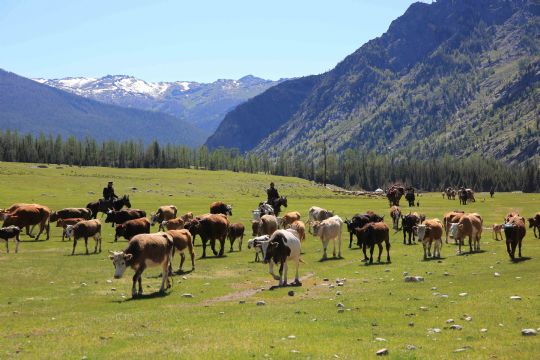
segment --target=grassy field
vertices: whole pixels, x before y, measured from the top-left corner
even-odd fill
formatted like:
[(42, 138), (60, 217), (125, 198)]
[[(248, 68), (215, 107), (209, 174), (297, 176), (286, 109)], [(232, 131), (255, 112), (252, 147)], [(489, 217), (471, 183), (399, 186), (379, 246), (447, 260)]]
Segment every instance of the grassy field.
[[(267, 273), (267, 266), (253, 262), (254, 254), (245, 248), (242, 252), (226, 253), (226, 257), (197, 260), (194, 273), (173, 277), (174, 287), (164, 296), (149, 296), (136, 300), (130, 300), (131, 270), (120, 280), (113, 280), (113, 267), (107, 256), (108, 250), (122, 250), (126, 241), (113, 242), (113, 228), (104, 225), (103, 254), (84, 256), (84, 245), (79, 243), (75, 256), (70, 256), (71, 242), (61, 242), (61, 230), (52, 226), (51, 240), (35, 242), (23, 235), (19, 254), (6, 254), (0, 243), (0, 358), (77, 359), (125, 358), (135, 355), (141, 358), (252, 358), (347, 359), (374, 358), (377, 350), (387, 348), (391, 359), (477, 358), (532, 359), (540, 354), (540, 337), (523, 337), (520, 329), (540, 327), (540, 242), (528, 231), (522, 248), (527, 260), (515, 263), (510, 262), (503, 242), (493, 241), (489, 229), (482, 236), (482, 253), (457, 256), (455, 245), (443, 245), (441, 261), (422, 261), (422, 247), (402, 245), (402, 234), (391, 231), (391, 264), (364, 266), (358, 249), (348, 249), (348, 233), (343, 235), (343, 259), (319, 262), (322, 252), (321, 242), (309, 235), (303, 246), (302, 287), (267, 290), (275, 282)], [(38, 202), (55, 209), (71, 206), (82, 206), (98, 197), (107, 181), (114, 180), (117, 194), (129, 193), (133, 207), (152, 212), (160, 205), (176, 204), (181, 212), (205, 213), (211, 201), (222, 200), (233, 205), (232, 222), (243, 222), (248, 228), (252, 210), (261, 200), (269, 181), (274, 180), (281, 194), (289, 196), (289, 210), (299, 210), (305, 220), (309, 206), (317, 205), (333, 210), (343, 218), (370, 209), (389, 217), (387, 200), (336, 195), (305, 180), (233, 173), (186, 170), (127, 170), (96, 168), (59, 167), (39, 168), (33, 165), (0, 163), (0, 208), (16, 202)], [(443, 200), (439, 193), (420, 196), (420, 211), (430, 217), (442, 217), (444, 212), (458, 208), (479, 212), (485, 219), (484, 227), (500, 221), (509, 210), (517, 210), (527, 217), (540, 210), (540, 194), (496, 194), (494, 200), (484, 193), (477, 194), (477, 203), (460, 207), (457, 201)], [(159, 268), (145, 271), (143, 285), (147, 296), (160, 287)], [(403, 272), (425, 277), (423, 283), (404, 283)], [(337, 278), (346, 279), (344, 287), (329, 287)], [(451, 330), (446, 319), (453, 319), (463, 330)], [(338, 314), (338, 303), (344, 303), (345, 311)], [(202, 253), (197, 238), (196, 257)], [(266, 306), (255, 306), (260, 299), (266, 301)], [(512, 295), (521, 296), (522, 301), (510, 300)], [(434, 328), (442, 329), (440, 333), (429, 332)], [(416, 350), (408, 350), (406, 345), (414, 345)], [(186, 293), (193, 294), (193, 298), (182, 297)]]

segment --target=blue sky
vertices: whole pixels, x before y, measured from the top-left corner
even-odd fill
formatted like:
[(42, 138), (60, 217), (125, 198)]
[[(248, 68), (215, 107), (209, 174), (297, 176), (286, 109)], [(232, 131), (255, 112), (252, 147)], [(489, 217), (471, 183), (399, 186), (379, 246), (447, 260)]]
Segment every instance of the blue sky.
[(213, 81), (219, 78), (237, 78), (249, 74), (271, 79), (317, 74), (328, 70), (367, 41), (384, 33), (392, 20), (401, 15), (413, 1), (407, 0), (274, 0), (270, 1), (244, 0), (213, 1), (203, 0), (184, 1), (92, 0), (60, 1), (56, 0), (0, 0), (0, 68), (29, 77), (56, 78), (70, 76), (101, 76), (109, 74), (128, 74), (150, 81)]

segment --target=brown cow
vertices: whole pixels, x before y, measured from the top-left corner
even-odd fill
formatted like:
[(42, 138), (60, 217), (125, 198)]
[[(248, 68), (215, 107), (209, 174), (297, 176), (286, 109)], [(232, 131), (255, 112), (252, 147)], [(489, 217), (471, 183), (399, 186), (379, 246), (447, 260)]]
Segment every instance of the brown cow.
[(457, 223), (464, 214), (464, 211), (455, 210), (449, 212), (444, 215), (443, 220), (443, 226), (445, 231), (446, 237), (446, 242), (448, 245), (448, 239), (450, 227), (452, 223)]
[[(534, 236), (540, 238), (540, 212), (537, 212), (534, 217), (530, 218), (527, 219), (529, 223), (529, 228), (533, 228), (533, 232)], [(537, 229), (538, 231), (538, 236), (537, 233)]]
[(287, 213), (283, 215), (280, 220), (280, 225), (284, 228), (286, 228), (294, 222), (300, 220), (301, 216), (301, 214), (297, 211), (293, 211)]
[[(128, 266), (135, 270), (135, 275), (133, 276), (132, 297), (134, 298), (142, 294), (142, 274), (146, 267), (161, 266), (162, 272), (162, 282), (160, 290), (162, 294), (165, 290), (165, 283), (168, 289), (171, 285), (168, 277), (169, 273), (169, 265), (171, 258), (174, 244), (172, 236), (164, 232), (152, 234), (140, 234), (135, 236), (129, 241), (128, 246), (124, 251), (112, 252), (109, 257), (113, 262), (115, 269), (114, 278), (120, 279)], [(138, 293), (136, 290), (137, 281), (139, 286)]]
[[(492, 236), (494, 237), (496, 241), (502, 240), (503, 239), (502, 234), (502, 230), (504, 226), (504, 224), (493, 224), (492, 229)], [(499, 238), (500, 235), (500, 240)]]
[(278, 225), (277, 218), (273, 215), (267, 215), (269, 214), (261, 216), (260, 220), (253, 220), (252, 223), (253, 236), (271, 235), (278, 229)]
[(440, 252), (442, 245), (442, 235), (443, 229), (442, 224), (439, 219), (428, 219), (423, 222), (423, 224), (417, 225), (418, 241), (423, 243), (424, 256), (424, 260), (431, 256), (431, 247), (434, 243), (434, 247), (433, 256), (435, 258), (440, 258)]
[(82, 218), (88, 220), (92, 218), (92, 211), (87, 208), (65, 208), (60, 210), (52, 212), (49, 221), (51, 222), (55, 222), (59, 219), (78, 218)]
[(8, 243), (9, 239), (14, 238), (16, 244), (15, 253), (19, 252), (18, 251), (20, 241), (19, 239), (20, 231), (21, 231), (19, 227), (15, 226), (10, 226), (8, 227), (0, 228), (0, 239), (4, 240), (6, 243), (6, 252), (9, 253), (9, 247)]
[(390, 217), (392, 218), (393, 228), (395, 231), (399, 230), (399, 220), (401, 217), (401, 211), (399, 207), (400, 206), (397, 206), (393, 205), (390, 210)]
[(369, 263), (373, 264), (373, 254), (375, 245), (379, 247), (378, 262), (380, 261), (382, 250), (382, 242), (385, 243), (387, 254), (387, 262), (391, 263), (389, 251), (390, 250), (389, 229), (384, 222), (373, 222), (365, 225), (361, 228), (356, 228), (355, 233), (358, 241), (357, 245), (362, 247), (364, 255), (364, 261), (368, 260), (365, 247), (370, 246), (370, 256)]
[(228, 215), (232, 216), (232, 206), (224, 203), (222, 202), (213, 202), (210, 206), (210, 213), (213, 214), (219, 214)]
[(99, 252), (101, 252), (101, 223), (99, 219), (94, 219), (90, 220), (86, 220), (79, 222), (74, 225), (68, 225), (66, 228), (66, 234), (69, 238), (73, 233), (73, 247), (71, 255), (74, 255), (75, 250), (77, 243), (77, 239), (84, 238), (85, 242), (86, 252), (87, 256), (89, 254), (88, 247), (88, 238), (93, 237), (95, 241), (95, 246), (94, 253), (97, 253), (99, 246)]
[(167, 220), (163, 221), (161, 225), (163, 229), (170, 230), (179, 230), (184, 228), (185, 221), (181, 218), (174, 218), (176, 219)]
[(173, 248), (169, 268), (169, 272), (172, 273), (172, 264), (176, 249), (180, 253), (181, 261), (178, 270), (178, 274), (183, 272), (182, 268), (185, 260), (185, 254), (184, 252), (187, 248), (191, 258), (192, 267), (191, 271), (195, 270), (194, 259), (195, 255), (193, 250), (192, 237), (189, 231), (185, 229), (178, 230), (170, 230), (165, 233), (169, 234), (172, 238), (174, 247)]
[(513, 216), (504, 225), (504, 230), (506, 239), (506, 243), (507, 251), (511, 259), (511, 260), (515, 260), (515, 252), (517, 246), (519, 250), (519, 257), (522, 257), (521, 249), (522, 245), (522, 241), (526, 234), (526, 230), (525, 223), (520, 216)]
[(191, 212), (187, 212), (187, 213), (179, 217), (184, 221), (185, 224), (188, 221), (193, 219), (194, 217), (193, 213)]
[[(62, 237), (62, 241), (66, 240), (65, 239), (66, 233), (66, 227), (69, 225), (74, 225), (79, 222), (84, 220), (86, 219), (80, 218), (69, 218), (65, 219), (58, 219), (56, 225), (56, 227), (61, 227), (63, 228)], [(69, 236), (67, 240), (71, 240)]]
[(464, 214), (460, 219), (458, 223), (452, 223), (450, 228), (450, 232), (453, 237), (458, 244), (459, 248), (458, 252), (461, 253), (461, 247), (464, 243), (464, 239), (467, 235), (469, 239), (470, 254), (474, 251), (480, 251), (480, 240), (483, 228), (482, 225), (482, 219), (476, 214)]
[(221, 247), (219, 254), (219, 256), (223, 256), (225, 241), (228, 232), (229, 222), (225, 215), (219, 214), (212, 214), (200, 218), (196, 218), (185, 224), (185, 229), (189, 230), (193, 238), (198, 234), (200, 235), (203, 245), (203, 251), (202, 258), (206, 258), (206, 246), (208, 241), (210, 240), (211, 248), (215, 256), (218, 256), (218, 253), (215, 249), (215, 243), (216, 239), (219, 240)]
[(240, 252), (242, 249), (242, 245), (245, 229), (244, 225), (240, 223), (234, 223), (229, 226), (228, 231), (228, 236), (230, 243), (230, 252), (233, 252), (233, 247), (234, 241), (238, 238), (239, 238), (238, 247)]
[(160, 206), (158, 209), (155, 213), (151, 213), (150, 221), (150, 225), (153, 226), (158, 221), (159, 225), (158, 231), (161, 231), (163, 229), (162, 225), (163, 221), (170, 220), (175, 218), (177, 214), (177, 210), (176, 206), (172, 205), (168, 205), (164, 206)]
[(146, 233), (146, 234), (150, 233), (150, 227), (151, 225), (147, 218), (141, 218), (129, 220), (123, 223), (116, 226), (115, 233), (115, 237), (114, 241), (116, 242), (119, 236), (123, 236), (126, 240), (130, 240), (134, 236), (140, 234)]
[(40, 224), (40, 229), (36, 239), (37, 241), (44, 230), (46, 231), (47, 241), (49, 238), (50, 227), (48, 221), (51, 212), (48, 207), (36, 204), (30, 205), (22, 205), (12, 212), (6, 214), (3, 227), (14, 225), (21, 229), (26, 227), (26, 234), (32, 238), (34, 237), (29, 230), (29, 226)]
[(295, 230), (298, 234), (299, 235), (299, 239), (302, 243), (304, 241), (306, 237), (305, 234), (305, 226), (304, 222), (300, 220), (297, 220), (295, 221), (287, 228)]

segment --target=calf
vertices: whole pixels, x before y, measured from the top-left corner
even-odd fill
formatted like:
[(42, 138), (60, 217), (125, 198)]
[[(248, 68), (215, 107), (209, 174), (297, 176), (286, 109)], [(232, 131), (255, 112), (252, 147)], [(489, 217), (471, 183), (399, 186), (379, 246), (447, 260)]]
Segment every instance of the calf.
[(401, 217), (401, 211), (399, 207), (400, 206), (393, 206), (391, 207), (390, 212), (390, 217), (392, 218), (393, 228), (395, 231), (399, 230), (399, 221)]
[(308, 230), (311, 234), (311, 226), (313, 222), (320, 222), (335, 215), (331, 212), (325, 209), (315, 206), (314, 206), (309, 209), (308, 214)]
[[(69, 225), (74, 225), (79, 222), (87, 219), (79, 218), (68, 218), (66, 219), (58, 219), (56, 225), (56, 227), (61, 227), (63, 228), (62, 235), (62, 241), (64, 241), (66, 236), (66, 227)], [(67, 240), (71, 240), (69, 235)]]
[(97, 253), (99, 244), (99, 252), (101, 252), (101, 223), (99, 219), (95, 219), (91, 220), (85, 220), (79, 222), (74, 225), (67, 225), (66, 230), (66, 234), (69, 238), (73, 233), (73, 247), (71, 255), (74, 255), (75, 250), (77, 243), (77, 239), (84, 238), (85, 242), (86, 252), (87, 256), (89, 254), (88, 247), (88, 238), (93, 237), (95, 241), (95, 246), (94, 253)]
[(435, 258), (440, 258), (440, 252), (442, 245), (442, 234), (443, 230), (442, 223), (437, 219), (424, 220), (423, 224), (417, 225), (418, 241), (422, 242), (424, 253), (424, 260), (431, 256), (431, 247), (434, 243), (434, 247), (433, 256)]
[(292, 211), (294, 212), (289, 212), (284, 215), (280, 219), (280, 224), (283, 228), (287, 228), (288, 227), (294, 222), (298, 220), (300, 220), (301, 216), (299, 212), (297, 211)]
[(166, 220), (161, 223), (161, 227), (166, 230), (179, 230), (184, 228), (185, 221), (181, 218), (174, 218), (176, 219)]
[(259, 236), (249, 240), (248, 241), (247, 245), (248, 249), (254, 248), (255, 252), (255, 258), (254, 262), (258, 262), (259, 260), (259, 254), (262, 254), (262, 250), (260, 246), (259, 246), (261, 242), (266, 242), (270, 239), (270, 235), (262, 235), (264, 236)]
[(504, 231), (506, 239), (506, 248), (511, 260), (515, 260), (515, 252), (517, 246), (519, 251), (519, 256), (521, 259), (522, 255), (521, 250), (523, 237), (525, 237), (526, 231), (525, 223), (518, 217), (514, 217), (504, 224)]
[(203, 250), (202, 258), (206, 258), (206, 246), (208, 241), (210, 240), (211, 248), (215, 256), (219, 256), (218, 253), (215, 248), (215, 241), (219, 240), (221, 247), (219, 254), (222, 257), (224, 253), (225, 240), (228, 232), (229, 222), (225, 216), (221, 214), (212, 214), (200, 218), (196, 218), (185, 224), (185, 228), (190, 232), (193, 238), (198, 234), (199, 234), (202, 240)]
[(50, 222), (55, 222), (60, 219), (77, 218), (83, 218), (84, 220), (88, 220), (92, 218), (92, 211), (87, 208), (65, 208), (60, 210), (52, 212), (50, 216)]
[(46, 240), (49, 240), (50, 227), (48, 222), (50, 214), (50, 210), (48, 207), (37, 204), (31, 204), (29, 205), (22, 205), (13, 211), (6, 214), (3, 227), (14, 225), (21, 229), (26, 227), (26, 234), (32, 238), (34, 237), (30, 232), (30, 226), (39, 224), (40, 228), (35, 240), (38, 240), (43, 231), (46, 231)]
[[(261, 242), (257, 245), (261, 248), (263, 255), (263, 262), (269, 264), (269, 272), (275, 280), (279, 280), (279, 286), (288, 286), (287, 282), (288, 262), (292, 261), (296, 265), (295, 282), (290, 285), (302, 286), (299, 277), (299, 268), (301, 249), (300, 241), (292, 232), (285, 230), (278, 230), (270, 237), (269, 241)], [(279, 265), (279, 276), (275, 275), (273, 268), (274, 264)]]
[(334, 216), (324, 220), (320, 222), (315, 222), (313, 225), (313, 231), (315, 236), (319, 236), (323, 244), (324, 251), (323, 256), (321, 260), (327, 259), (327, 248), (328, 244), (332, 239), (333, 243), (333, 257), (336, 258), (336, 239), (338, 243), (338, 258), (341, 258), (341, 235), (342, 231), (343, 221), (339, 216)]
[(390, 249), (389, 232), (389, 228), (384, 222), (373, 222), (365, 225), (361, 228), (356, 228), (355, 232), (358, 241), (357, 245), (363, 249), (364, 257), (364, 261), (368, 260), (365, 248), (370, 247), (370, 256), (369, 263), (373, 264), (373, 254), (375, 245), (379, 247), (378, 262), (380, 261), (382, 250), (382, 243), (385, 243), (387, 254), (387, 262), (391, 263), (389, 251)]
[(495, 240), (499, 241), (499, 235), (501, 241), (503, 239), (502, 234), (503, 224), (493, 224), (492, 227), (492, 236), (493, 236)]
[(9, 253), (9, 249), (8, 240), (14, 237), (15, 241), (15, 253), (18, 253), (18, 250), (20, 241), (19, 236), (21, 231), (19, 227), (11, 225), (13, 226), (11, 226), (0, 228), (0, 239), (4, 240), (6, 243), (6, 252)]
[(144, 217), (130, 220), (116, 226), (115, 233), (115, 237), (114, 241), (117, 241), (118, 237), (123, 236), (126, 240), (130, 240), (134, 236), (140, 234), (146, 233), (146, 234), (150, 233), (150, 227), (151, 225), (147, 218)]
[(240, 252), (242, 249), (242, 245), (244, 234), (245, 228), (243, 224), (239, 223), (234, 223), (229, 226), (228, 231), (228, 238), (230, 242), (230, 252), (234, 251), (233, 250), (233, 245), (235, 240), (239, 238), (238, 247)]
[(107, 212), (107, 216), (104, 223), (112, 223), (112, 228), (117, 224), (121, 224), (129, 220), (146, 217), (146, 213), (144, 210), (134, 209), (127, 209), (123, 210), (118, 211), (114, 210), (110, 210)]
[[(146, 267), (161, 266), (162, 272), (162, 282), (160, 292), (165, 292), (165, 283), (169, 289), (170, 283), (168, 276), (169, 264), (171, 259), (173, 246), (173, 237), (167, 233), (162, 232), (154, 234), (140, 234), (133, 237), (129, 242), (128, 246), (124, 251), (112, 252), (109, 257), (112, 261), (115, 268), (115, 272), (114, 277), (117, 279), (121, 278), (128, 266), (135, 270), (135, 275), (133, 276), (132, 297), (134, 298), (142, 294), (142, 274)], [(139, 286), (138, 293), (136, 290), (136, 285), (137, 281)]]
[[(406, 244), (406, 238), (408, 234), (408, 245), (412, 245), (415, 241), (415, 237), (414, 228), (418, 225), (423, 221), (423, 215), (419, 215), (418, 213), (414, 212), (409, 214), (402, 217), (402, 222), (403, 240), (403, 244)], [(412, 242), (410, 241), (412, 237)]]
[(457, 243), (458, 241), (459, 248), (458, 253), (461, 253), (461, 247), (464, 243), (464, 239), (467, 235), (469, 239), (470, 254), (471, 252), (480, 250), (480, 240), (482, 232), (482, 221), (479, 217), (472, 214), (466, 214), (461, 217), (458, 223), (452, 223), (450, 229), (450, 233)]
[(295, 230), (298, 234), (301, 242), (305, 241), (305, 224), (301, 220), (297, 220), (295, 221), (287, 228)]
[(213, 202), (210, 206), (210, 214), (220, 214), (232, 216), (232, 206), (226, 204), (222, 202)]
[[(527, 219), (529, 223), (529, 228), (533, 228), (533, 232), (534, 236), (540, 238), (540, 212), (537, 212), (534, 217), (530, 218)], [(538, 236), (537, 233), (537, 229), (538, 231)]]
[(170, 230), (166, 232), (172, 237), (173, 243), (173, 248), (171, 258), (171, 265), (169, 265), (169, 272), (172, 273), (172, 262), (176, 249), (180, 253), (181, 261), (178, 270), (178, 274), (183, 272), (182, 268), (185, 261), (185, 250), (187, 249), (190, 255), (191, 259), (192, 266), (191, 271), (195, 270), (194, 259), (195, 256), (193, 248), (192, 237), (189, 231), (185, 229), (179, 230)]
[(157, 221), (159, 224), (158, 232), (159, 231), (163, 230), (162, 225), (163, 221), (170, 220), (175, 218), (177, 214), (177, 210), (176, 206), (172, 205), (169, 205), (165, 206), (160, 206), (156, 212), (151, 214), (150, 221), (150, 225), (153, 226)]
[(184, 221), (185, 224), (188, 221), (192, 220), (194, 217), (193, 213), (191, 212), (187, 212), (187, 213), (179, 217)]

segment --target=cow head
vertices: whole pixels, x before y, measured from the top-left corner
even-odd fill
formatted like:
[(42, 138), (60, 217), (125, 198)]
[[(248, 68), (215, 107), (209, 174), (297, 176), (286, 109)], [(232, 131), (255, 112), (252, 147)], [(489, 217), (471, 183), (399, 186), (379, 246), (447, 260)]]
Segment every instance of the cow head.
[(64, 220), (62, 219), (58, 219), (56, 226), (57, 227), (63, 227), (64, 223)]
[(108, 212), (107, 210), (107, 215), (105, 221), (107, 223), (114, 222), (115, 212), (114, 210), (109, 210)]
[(256, 247), (260, 247), (262, 242), (268, 242), (270, 238), (270, 236), (268, 235), (264, 235), (262, 236), (256, 237), (252, 239), (248, 240), (248, 249), (254, 248)]
[(310, 233), (315, 236), (318, 236), (319, 232), (319, 231), (321, 228), (321, 222), (316, 221), (312, 223), (312, 227), (311, 228)]
[(122, 251), (117, 252), (109, 251), (111, 255), (109, 255), (109, 257), (112, 261), (115, 268), (114, 278), (119, 279), (121, 278), (127, 268), (128, 264), (128, 262), (132, 259), (133, 255), (131, 254), (126, 254)]
[(193, 237), (197, 235), (200, 227), (200, 223), (198, 219), (194, 219), (185, 223), (184, 228), (188, 230)]
[(150, 216), (150, 225), (153, 226), (156, 222), (157, 220), (158, 222), (158, 217), (156, 213), (151, 213)]
[(529, 218), (527, 219), (529, 223), (529, 228), (532, 228), (537, 225), (536, 220), (535, 218)]
[(72, 236), (73, 230), (73, 226), (75, 225), (67, 225), (65, 231), (65, 233), (68, 238)]
[(117, 224), (115, 231), (116, 237), (123, 236), (125, 233), (125, 225), (123, 224), (119, 224), (118, 226)]
[(427, 226), (422, 224), (416, 226), (412, 229), (416, 229), (417, 237), (418, 235), (418, 239), (421, 243), (423, 241), (425, 236), (426, 236), (427, 230)]
[(234, 215), (232, 213), (232, 205), (226, 205), (226, 214), (230, 216)]
[(59, 219), (58, 214), (56, 211), (50, 214), (49, 221), (51, 222), (55, 222)]

